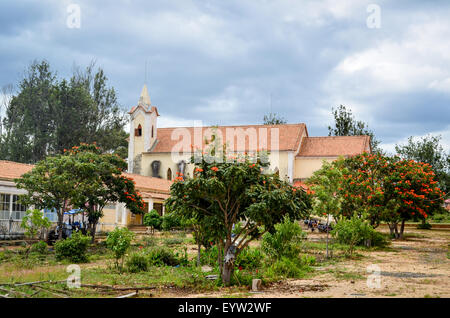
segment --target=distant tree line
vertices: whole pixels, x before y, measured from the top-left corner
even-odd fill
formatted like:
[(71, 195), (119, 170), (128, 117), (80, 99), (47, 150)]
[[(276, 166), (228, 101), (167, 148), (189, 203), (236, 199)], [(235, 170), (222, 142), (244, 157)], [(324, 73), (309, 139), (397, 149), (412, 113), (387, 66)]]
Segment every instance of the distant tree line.
[(119, 105), (114, 88), (108, 85), (108, 79), (101, 68), (96, 68), (93, 62), (83, 70), (78, 67), (74, 68), (71, 78), (59, 78), (46, 60), (32, 62), (26, 70), (16, 89), (16, 94), (10, 86), (4, 91), (3, 106), (5, 110), (5, 116), (2, 122), (0, 134), (0, 159), (26, 163), (36, 163), (49, 155), (60, 154), (76, 145), (94, 142), (107, 152), (117, 154), (125, 159), (127, 152), (127, 134), (124, 130), (126, 119)]

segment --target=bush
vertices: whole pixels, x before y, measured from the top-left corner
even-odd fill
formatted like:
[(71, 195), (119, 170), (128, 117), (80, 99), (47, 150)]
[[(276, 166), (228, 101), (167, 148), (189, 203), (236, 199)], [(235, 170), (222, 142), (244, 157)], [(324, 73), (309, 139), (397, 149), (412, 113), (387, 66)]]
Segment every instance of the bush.
[(148, 213), (144, 215), (144, 219), (143, 221), (144, 225), (151, 227), (154, 229), (160, 230), (163, 219), (155, 209), (153, 209)]
[(424, 223), (420, 223), (417, 225), (417, 229), (427, 229), (427, 230), (432, 228), (432, 225), (430, 223), (426, 222)]
[(32, 244), (31, 248), (31, 252), (37, 253), (40, 254), (47, 254), (48, 250), (48, 246), (47, 246), (46, 242), (42, 241), (39, 241), (39, 242)]
[(382, 234), (375, 231), (375, 229), (364, 219), (360, 218), (355, 215), (351, 219), (347, 219), (339, 221), (331, 232), (332, 236), (336, 238), (339, 243), (348, 245), (348, 250), (351, 255), (355, 246), (380, 246), (385, 244), (386, 242)]
[(57, 241), (54, 246), (56, 258), (59, 260), (63, 259), (67, 259), (75, 263), (87, 262), (88, 260), (87, 253), (86, 253), (91, 240), (90, 236), (86, 236), (78, 232), (77, 233), (73, 233), (71, 237), (61, 241)]
[(181, 244), (185, 241), (181, 238), (166, 238), (165, 240), (164, 238), (163, 244), (169, 246)]
[(202, 249), (201, 251), (200, 258), (201, 264), (206, 265), (215, 266), (213, 267), (218, 266), (218, 247), (216, 246), (214, 246), (208, 249)]
[(143, 271), (147, 271), (148, 267), (148, 261), (146, 257), (146, 256), (141, 253), (133, 253), (127, 261), (126, 265), (129, 272), (135, 273)]
[[(235, 264), (237, 268), (243, 267), (241, 268), (245, 269), (256, 269), (260, 267), (261, 267), (262, 261), (264, 257), (264, 256), (260, 249), (247, 247), (239, 253), (236, 259)], [(216, 261), (217, 259), (217, 254), (216, 256)]]
[(268, 277), (274, 277), (281, 276), (285, 278), (299, 278), (303, 277), (306, 272), (310, 270), (308, 266), (302, 265), (300, 260), (297, 258), (290, 258), (283, 256), (277, 260), (268, 268), (267, 273)]
[(43, 232), (49, 229), (51, 225), (51, 223), (48, 218), (44, 216), (43, 212), (37, 209), (27, 210), (24, 217), (22, 218), (21, 227), (25, 230), (24, 234), (28, 237), (33, 238), (36, 236), (43, 237)]
[(149, 265), (154, 266), (170, 266), (187, 265), (187, 256), (185, 252), (184, 257), (180, 258), (178, 253), (174, 253), (172, 250), (162, 247), (158, 247), (150, 250), (147, 255)]
[(301, 247), (302, 240), (306, 238), (306, 233), (302, 231), (301, 227), (298, 223), (290, 221), (289, 218), (285, 218), (281, 223), (275, 225), (275, 234), (267, 233), (263, 235), (261, 247), (265, 254), (274, 260), (278, 260), (283, 257), (294, 258), (298, 257)]
[(164, 215), (161, 226), (164, 231), (169, 231), (175, 228), (177, 228), (181, 226), (181, 224), (178, 217), (176, 217), (173, 213), (169, 213), (165, 215)]
[[(122, 268), (123, 262), (123, 259), (127, 251), (131, 244), (131, 242), (134, 236), (133, 232), (126, 228), (116, 228), (108, 234), (106, 242), (108, 248), (113, 251), (116, 262), (116, 268)], [(119, 260), (122, 260), (122, 261), (119, 267)]]
[(158, 243), (156, 238), (147, 236), (145, 237), (144, 237), (143, 241), (143, 245), (146, 247), (153, 247), (157, 245), (157, 243)]

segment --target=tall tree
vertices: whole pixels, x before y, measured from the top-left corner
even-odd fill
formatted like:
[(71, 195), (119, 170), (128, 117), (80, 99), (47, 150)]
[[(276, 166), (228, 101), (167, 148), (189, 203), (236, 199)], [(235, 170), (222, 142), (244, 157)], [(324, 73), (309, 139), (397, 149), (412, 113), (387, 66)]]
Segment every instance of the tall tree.
[(411, 136), (406, 144), (402, 145), (396, 145), (395, 149), (397, 153), (402, 159), (413, 160), (430, 164), (436, 176), (440, 188), (448, 195), (450, 188), (450, 152), (445, 152), (441, 144), (440, 145), (441, 136), (426, 136), (415, 141), (415, 139)]
[(266, 125), (277, 125), (286, 124), (287, 122), (284, 118), (275, 113), (270, 113), (266, 115), (264, 115), (264, 120), (263, 124)]
[(123, 130), (126, 123), (125, 117), (119, 106), (114, 88), (108, 86), (107, 78), (101, 68), (94, 71), (94, 63), (90, 64), (85, 70), (75, 69), (73, 76), (69, 80), (63, 79), (57, 79), (56, 74), (51, 71), (48, 62), (32, 62), (19, 86), (19, 91), (11, 100), (6, 108), (6, 117), (4, 121), (5, 132), (1, 137), (0, 158), (19, 162), (34, 163), (43, 159), (48, 155), (63, 153), (63, 149), (68, 149), (83, 142), (88, 143), (97, 142), (106, 152), (119, 154), (125, 157), (127, 146), (127, 133)]
[(348, 110), (344, 105), (340, 105), (337, 109), (332, 108), (332, 112), (334, 119), (334, 127), (328, 125), (329, 136), (353, 136), (366, 135), (370, 136), (370, 142), (372, 151), (382, 153), (382, 150), (377, 146), (381, 143), (375, 137), (373, 131), (369, 130), (367, 124), (362, 121), (357, 121), (350, 110)]
[(27, 70), (23, 79), (19, 85), (19, 93), (11, 98), (10, 102), (6, 109), (6, 117), (4, 120), (4, 133), (2, 137), (1, 158), (26, 163), (33, 163), (45, 157), (52, 150), (54, 123), (52, 116), (57, 105), (56, 92), (56, 76), (50, 69), (48, 62), (42, 61), (41, 63), (33, 62)]
[[(165, 202), (168, 209), (185, 217), (197, 220), (202, 224), (211, 224), (206, 228), (211, 236), (215, 238), (219, 249), (219, 267), (221, 271), (223, 284), (229, 285), (234, 269), (234, 261), (241, 251), (248, 246), (250, 242), (267, 232), (273, 232), (275, 224), (279, 223), (285, 215), (291, 218), (300, 218), (307, 214), (310, 206), (309, 199), (303, 190), (295, 188), (275, 175), (266, 175), (261, 173), (263, 167), (268, 165), (267, 161), (261, 159), (260, 153), (255, 157), (244, 156), (234, 161), (223, 152), (222, 162), (216, 162), (214, 157), (200, 155), (191, 157), (191, 163), (196, 164), (193, 179), (185, 179), (181, 176), (177, 177), (171, 188), (171, 197)], [(243, 223), (233, 235), (233, 227), (241, 222)]]

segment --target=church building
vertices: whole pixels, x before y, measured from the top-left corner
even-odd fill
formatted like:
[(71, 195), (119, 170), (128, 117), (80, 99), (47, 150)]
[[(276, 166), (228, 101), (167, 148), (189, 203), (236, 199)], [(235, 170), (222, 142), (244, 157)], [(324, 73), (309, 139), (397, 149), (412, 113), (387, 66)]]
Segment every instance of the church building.
[(157, 107), (152, 105), (146, 84), (144, 85), (138, 104), (129, 111), (130, 119), (130, 133), (128, 159), (128, 172), (151, 177), (172, 180), (180, 173), (187, 176), (193, 176), (194, 165), (189, 163), (192, 153), (199, 150), (205, 152), (207, 148), (207, 142), (213, 134), (219, 135), (233, 153), (250, 153), (260, 150), (266, 150), (269, 154), (270, 168), (271, 172), (278, 173), (280, 177), (294, 185), (303, 185), (303, 181), (310, 177), (314, 171), (321, 167), (323, 160), (332, 161), (341, 156), (345, 157), (371, 151), (369, 136), (341, 136), (313, 137), (309, 136), (306, 124), (302, 123), (293, 124), (199, 127), (158, 128), (158, 119), (160, 115)]

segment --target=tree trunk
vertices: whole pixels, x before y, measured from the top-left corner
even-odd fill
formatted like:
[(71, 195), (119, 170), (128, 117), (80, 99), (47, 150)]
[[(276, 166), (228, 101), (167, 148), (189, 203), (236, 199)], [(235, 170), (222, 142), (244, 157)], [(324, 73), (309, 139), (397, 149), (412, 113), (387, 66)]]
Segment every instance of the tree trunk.
[(201, 251), (201, 244), (199, 241), (197, 244), (198, 248), (197, 257), (197, 266), (200, 267), (201, 263), (200, 265)]
[(405, 226), (405, 220), (403, 219), (401, 224), (399, 236), (399, 239), (403, 239), (403, 235)]
[(230, 262), (224, 262), (222, 272), (222, 281), (225, 286), (230, 286), (231, 280), (231, 276), (233, 272), (234, 268), (234, 264)]
[(93, 244), (95, 243), (95, 239), (96, 229), (97, 221), (93, 221), (90, 225), (91, 242)]
[(58, 222), (57, 224), (59, 229), (58, 236), (58, 240), (61, 240), (62, 238), (62, 232), (64, 212), (64, 209), (60, 210), (60, 213), (58, 213)]

